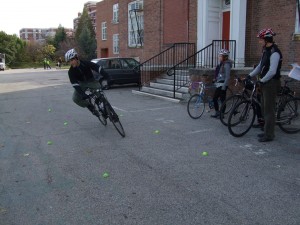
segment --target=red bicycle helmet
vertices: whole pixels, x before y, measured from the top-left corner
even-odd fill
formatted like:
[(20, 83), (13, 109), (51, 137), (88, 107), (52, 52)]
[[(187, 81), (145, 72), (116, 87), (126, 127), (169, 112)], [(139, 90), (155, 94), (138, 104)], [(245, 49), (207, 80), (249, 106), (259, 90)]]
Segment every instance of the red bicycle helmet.
[(277, 34), (270, 28), (264, 28), (266, 29), (263, 29), (257, 34), (257, 38), (261, 38), (262, 39), (275, 36)]

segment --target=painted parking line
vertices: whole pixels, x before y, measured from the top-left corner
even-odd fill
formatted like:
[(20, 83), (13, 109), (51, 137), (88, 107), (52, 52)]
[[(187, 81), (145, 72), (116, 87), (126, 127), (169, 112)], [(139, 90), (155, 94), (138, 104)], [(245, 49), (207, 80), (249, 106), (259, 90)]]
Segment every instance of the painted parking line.
[(250, 144), (247, 144), (239, 146), (242, 148), (250, 151), (256, 155), (264, 155), (270, 152), (270, 150), (268, 149), (262, 149), (257, 146)]
[(167, 107), (153, 108), (146, 109), (136, 110), (127, 111), (132, 113), (139, 112), (154, 111), (162, 110), (166, 109), (175, 108), (178, 106), (168, 106), (170, 107)]
[(111, 106), (115, 109), (123, 112), (128, 112), (128, 111), (114, 106)]
[(191, 131), (186, 134), (194, 134), (198, 133), (209, 132), (213, 130), (211, 129), (203, 129), (201, 130)]

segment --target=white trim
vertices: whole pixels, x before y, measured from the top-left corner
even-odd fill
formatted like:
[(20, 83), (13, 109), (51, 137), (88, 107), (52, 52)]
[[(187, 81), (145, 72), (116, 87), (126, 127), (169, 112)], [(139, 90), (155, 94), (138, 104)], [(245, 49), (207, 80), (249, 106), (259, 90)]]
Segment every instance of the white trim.
[(107, 40), (107, 22), (102, 22), (101, 25), (102, 36), (102, 40)]
[(247, 4), (247, 0), (232, 0), (231, 7), (230, 29), (230, 39), (232, 40), (236, 40), (236, 64), (239, 68), (239, 66), (244, 67), (245, 61), (245, 48), (246, 28), (246, 24)]

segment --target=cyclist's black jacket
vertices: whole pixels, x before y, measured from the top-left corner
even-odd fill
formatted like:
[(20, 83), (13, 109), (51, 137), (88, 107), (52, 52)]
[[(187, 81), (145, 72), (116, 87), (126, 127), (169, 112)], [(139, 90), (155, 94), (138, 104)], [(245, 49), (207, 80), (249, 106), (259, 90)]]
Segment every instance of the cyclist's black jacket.
[(275, 44), (271, 45), (273, 46), (268, 47), (264, 47), (263, 52), (263, 53), (260, 64), (261, 66), (261, 71), (260, 78), (262, 78), (266, 75), (270, 68), (270, 58), (273, 53), (276, 52), (280, 55), (280, 58), (276, 72), (276, 74), (271, 78), (274, 79), (280, 79), (281, 76), (280, 73), (281, 68), (282, 64), (282, 54), (277, 45)]
[(68, 72), (69, 78), (72, 85), (80, 94), (84, 94), (83, 90), (80, 87), (79, 83), (82, 82), (90, 82), (95, 81), (95, 79), (92, 70), (98, 73), (101, 73), (102, 67), (97, 64), (94, 63), (89, 61), (84, 61), (80, 60), (80, 62), (79, 66), (74, 68), (74, 67), (71, 66)]

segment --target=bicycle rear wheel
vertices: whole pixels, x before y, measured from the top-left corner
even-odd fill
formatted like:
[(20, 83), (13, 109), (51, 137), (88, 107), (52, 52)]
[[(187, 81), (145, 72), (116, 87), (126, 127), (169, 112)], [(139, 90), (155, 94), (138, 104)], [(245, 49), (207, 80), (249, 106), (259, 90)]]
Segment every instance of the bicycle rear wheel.
[(228, 120), (228, 127), (230, 134), (234, 136), (235, 137), (240, 137), (246, 134), (251, 128), (254, 122), (256, 114), (255, 112), (255, 108), (253, 106), (250, 101), (242, 101), (238, 103), (237, 103), (230, 113)]
[(205, 102), (203, 101), (203, 97), (199, 94), (193, 94), (195, 95), (191, 96), (188, 102), (187, 106), (187, 110), (190, 117), (194, 119), (197, 119), (201, 117), (205, 109)]
[(234, 95), (233, 95), (226, 99), (222, 105), (221, 104), (220, 111), (220, 121), (226, 126), (228, 125), (228, 121), (229, 115), (232, 110), (237, 103), (245, 99), (242, 95), (238, 94)]
[(108, 117), (113, 124), (116, 129), (121, 136), (124, 137), (125, 137), (125, 132), (123, 127), (117, 114), (114, 110), (110, 103), (109, 103), (107, 99), (105, 99), (105, 107)]
[(277, 122), (281, 130), (285, 132), (290, 134), (299, 132), (300, 130), (300, 115), (299, 117), (300, 109), (300, 98), (292, 98), (294, 99), (290, 99), (284, 104), (282, 104), (277, 113)]

